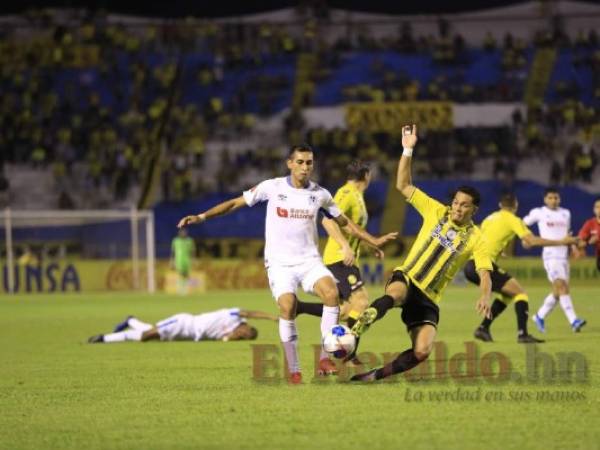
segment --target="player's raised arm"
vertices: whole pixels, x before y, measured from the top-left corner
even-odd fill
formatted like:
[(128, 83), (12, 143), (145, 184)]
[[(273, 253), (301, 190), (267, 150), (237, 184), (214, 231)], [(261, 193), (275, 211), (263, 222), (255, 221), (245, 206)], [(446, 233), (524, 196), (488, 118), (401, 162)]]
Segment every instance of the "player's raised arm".
[(239, 196), (239, 197), (225, 201), (211, 208), (204, 212), (197, 215), (190, 215), (185, 217), (180, 220), (177, 226), (181, 228), (192, 224), (201, 223), (210, 218), (228, 214), (244, 206), (248, 206), (243, 196)]
[(396, 188), (401, 192), (404, 197), (409, 198), (411, 197), (415, 189), (414, 185), (412, 184), (411, 165), (412, 153), (417, 141), (417, 125), (413, 123), (412, 127), (409, 125), (403, 127), (402, 132), (402, 138), (403, 152), (398, 165)]

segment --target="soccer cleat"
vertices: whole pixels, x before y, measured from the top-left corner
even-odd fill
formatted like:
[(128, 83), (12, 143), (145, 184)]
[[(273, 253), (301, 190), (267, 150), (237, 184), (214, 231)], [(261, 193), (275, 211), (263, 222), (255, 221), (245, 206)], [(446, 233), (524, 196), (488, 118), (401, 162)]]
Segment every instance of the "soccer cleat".
[(115, 333), (123, 331), (129, 326), (128, 323), (129, 320), (135, 316), (132, 315), (130, 315), (126, 317), (125, 320), (117, 324), (114, 328), (113, 332)]
[(101, 335), (96, 335), (92, 336), (88, 339), (88, 343), (92, 344), (95, 343), (103, 343), (104, 341), (104, 335), (100, 334)]
[(576, 332), (580, 332), (582, 327), (587, 323), (584, 319), (578, 319), (575, 319), (571, 325), (573, 331)]
[(489, 329), (482, 326), (480, 326), (475, 330), (474, 335), (475, 338), (485, 342), (493, 342), (493, 339), (489, 330)]
[(327, 358), (324, 358), (319, 361), (318, 374), (318, 375), (323, 376), (332, 375), (336, 375), (338, 372), (337, 368), (334, 362)]
[(545, 323), (544, 319), (540, 318), (536, 313), (532, 318), (532, 320), (535, 324), (537, 328), (541, 333), (545, 333), (546, 329), (545, 328)]
[(376, 373), (377, 369), (374, 369), (367, 372), (361, 374), (357, 374), (351, 377), (350, 380), (351, 381), (369, 382), (376, 381)]
[(375, 320), (378, 314), (376, 308), (370, 307), (365, 310), (358, 318), (354, 326), (352, 327), (351, 332), (358, 337), (359, 337), (367, 331), (370, 326)]
[(292, 372), (294, 373), (290, 373), (288, 377), (288, 383), (291, 384), (297, 385), (302, 383), (302, 376), (301, 372)]
[(536, 343), (544, 343), (545, 341), (541, 339), (539, 339), (531, 335), (527, 334), (526, 335), (522, 335), (518, 336), (518, 338), (517, 342), (520, 343), (524, 343), (526, 344), (531, 343), (535, 344)]

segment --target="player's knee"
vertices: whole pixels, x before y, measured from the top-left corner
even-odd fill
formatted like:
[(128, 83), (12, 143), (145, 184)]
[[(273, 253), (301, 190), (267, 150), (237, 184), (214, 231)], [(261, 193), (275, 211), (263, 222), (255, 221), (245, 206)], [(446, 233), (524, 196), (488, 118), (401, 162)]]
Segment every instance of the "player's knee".
[(429, 347), (424, 347), (420, 348), (417, 348), (413, 351), (416, 359), (421, 362), (426, 360), (429, 356), (431, 352), (431, 348)]
[(321, 298), (324, 304), (328, 306), (334, 306), (338, 305), (339, 301), (339, 294), (337, 289), (334, 285), (334, 287), (330, 288), (329, 287), (322, 290), (322, 298)]

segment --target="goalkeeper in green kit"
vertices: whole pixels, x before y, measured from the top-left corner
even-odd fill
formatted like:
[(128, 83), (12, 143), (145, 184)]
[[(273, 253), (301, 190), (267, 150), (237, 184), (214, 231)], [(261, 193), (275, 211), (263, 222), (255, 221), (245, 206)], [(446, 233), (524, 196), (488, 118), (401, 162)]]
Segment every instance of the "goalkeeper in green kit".
[(178, 293), (185, 296), (188, 292), (189, 286), (189, 279), (195, 247), (193, 239), (188, 236), (186, 229), (179, 229), (178, 235), (172, 240), (171, 247), (171, 268), (175, 269), (179, 276), (178, 281)]

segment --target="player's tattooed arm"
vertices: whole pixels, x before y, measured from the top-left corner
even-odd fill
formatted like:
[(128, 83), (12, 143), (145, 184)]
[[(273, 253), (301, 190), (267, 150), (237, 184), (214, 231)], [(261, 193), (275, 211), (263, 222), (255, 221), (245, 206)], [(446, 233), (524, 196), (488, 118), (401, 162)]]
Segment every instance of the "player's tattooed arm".
[(371, 234), (361, 228), (349, 219), (343, 214), (332, 219), (348, 233), (364, 241), (370, 245), (377, 248), (392, 240), (397, 239), (398, 233), (396, 232), (390, 233), (377, 237), (372, 236)]
[(355, 261), (355, 255), (347, 240), (344, 236), (336, 222), (333, 220), (325, 217), (322, 221), (323, 226), (331, 238), (336, 241), (341, 248), (343, 259), (344, 265), (349, 266), (353, 265)]
[(531, 233), (526, 235), (521, 239), (522, 243), (525, 248), (529, 248), (539, 246), (552, 246), (573, 245), (577, 245), (579, 241), (579, 238), (575, 236), (568, 236), (562, 239), (558, 240), (554, 240), (542, 238), (535, 235)]
[(239, 196), (239, 197), (225, 201), (209, 209), (203, 213), (196, 215), (190, 215), (185, 217), (180, 220), (177, 226), (181, 228), (189, 225), (203, 222), (210, 218), (228, 214), (247, 205), (243, 196)]

